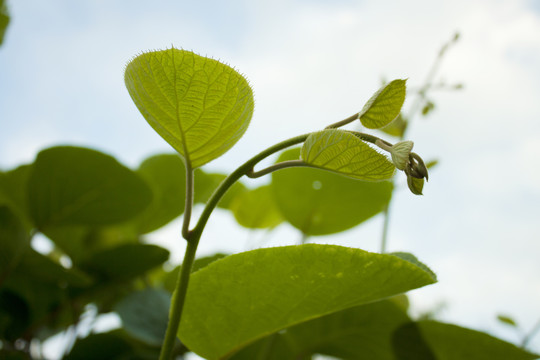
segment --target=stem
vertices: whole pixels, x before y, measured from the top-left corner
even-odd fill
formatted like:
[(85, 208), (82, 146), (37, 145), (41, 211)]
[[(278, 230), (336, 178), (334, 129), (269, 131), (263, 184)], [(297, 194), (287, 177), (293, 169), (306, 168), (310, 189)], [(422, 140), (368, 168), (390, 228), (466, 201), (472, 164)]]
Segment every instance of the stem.
[(524, 337), (521, 344), (521, 348), (525, 349), (532, 337), (539, 331), (540, 331), (540, 320), (539, 320), (529, 333)]
[(161, 349), (160, 360), (167, 360), (171, 358), (172, 353), (176, 339), (186, 295), (191, 271), (195, 256), (199, 240), (199, 238), (195, 238), (188, 241), (183, 263), (182, 262), (181, 270), (171, 302), (171, 306), (169, 315), (169, 319), (164, 341)]
[(343, 120), (330, 125), (325, 128), (326, 129), (333, 129), (341, 127), (346, 125), (358, 119), (360, 114), (361, 113), (357, 113)]
[(290, 167), (310, 167), (312, 166), (301, 160), (287, 160), (289, 161), (284, 161), (273, 165), (261, 170), (256, 172), (252, 170), (247, 173), (246, 175), (251, 178), (257, 178), (278, 170)]
[(194, 172), (189, 161), (186, 161), (186, 191), (185, 206), (183, 220), (182, 235), (184, 239), (188, 240), (189, 236), (189, 228), (192, 211), (193, 206), (194, 188)]
[(187, 190), (186, 197), (186, 206), (182, 234), (187, 241), (187, 246), (183, 262), (171, 303), (167, 328), (163, 344), (160, 355), (160, 360), (167, 360), (171, 358), (179, 326), (187, 292), (190, 275), (200, 238), (209, 217), (217, 205), (219, 201), (231, 186), (244, 175), (253, 171), (254, 166), (262, 160), (278, 151), (297, 144), (304, 142), (310, 134), (305, 134), (284, 141), (273, 146), (263, 151), (246, 162), (229, 175), (218, 187), (211, 196), (193, 230), (189, 231), (189, 218), (191, 215), (191, 209), (193, 201), (193, 171), (188, 163), (186, 166), (187, 177), (186, 186)]
[(390, 200), (386, 205), (383, 212), (384, 216), (383, 230), (382, 234), (381, 245), (381, 254), (384, 254), (386, 251), (388, 235), (390, 212), (389, 214), (390, 206)]

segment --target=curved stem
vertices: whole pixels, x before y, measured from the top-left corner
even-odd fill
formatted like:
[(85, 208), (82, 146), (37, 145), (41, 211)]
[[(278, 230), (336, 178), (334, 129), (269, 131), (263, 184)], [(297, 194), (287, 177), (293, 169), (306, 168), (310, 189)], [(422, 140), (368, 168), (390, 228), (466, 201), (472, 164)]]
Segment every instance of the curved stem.
[[(163, 344), (160, 355), (160, 360), (167, 360), (171, 358), (179, 326), (187, 292), (192, 267), (201, 235), (209, 218), (219, 201), (231, 186), (244, 175), (252, 171), (256, 164), (267, 157), (279, 151), (291, 146), (304, 142), (310, 134), (305, 134), (284, 141), (273, 146), (263, 151), (246, 162), (229, 175), (218, 187), (214, 192), (207, 203), (194, 229), (189, 232), (189, 220), (184, 220), (182, 233), (187, 242), (187, 246), (183, 262), (171, 303), (171, 307), (169, 313), (169, 320)], [(185, 217), (190, 217), (193, 198), (193, 170), (188, 166), (186, 166), (187, 176), (186, 189), (187, 187)]]
[(346, 125), (358, 119), (360, 114), (361, 113), (357, 113), (343, 120), (330, 125), (325, 128), (326, 129), (333, 129), (341, 127)]
[(188, 240), (189, 234), (189, 228), (192, 211), (193, 206), (194, 188), (194, 171), (191, 166), (191, 165), (188, 161), (186, 164), (186, 185), (185, 206), (184, 211), (182, 231), (182, 235), (184, 239)]
[(270, 166), (266, 168), (256, 172), (251, 169), (246, 175), (251, 178), (257, 178), (278, 170), (290, 167), (313, 167), (301, 160), (287, 160), (289, 161), (284, 161)]

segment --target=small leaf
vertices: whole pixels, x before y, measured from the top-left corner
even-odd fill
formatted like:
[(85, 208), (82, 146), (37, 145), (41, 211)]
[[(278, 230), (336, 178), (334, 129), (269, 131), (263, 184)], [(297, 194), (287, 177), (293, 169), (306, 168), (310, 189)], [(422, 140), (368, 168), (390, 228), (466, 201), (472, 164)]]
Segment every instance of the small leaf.
[(503, 315), (498, 315), (497, 318), (499, 321), (507, 325), (509, 325), (513, 327), (517, 327), (517, 324), (511, 317)]
[(365, 105), (359, 114), (359, 118), (361, 122), (366, 128), (373, 129), (379, 129), (389, 124), (399, 115), (405, 99), (406, 91), (406, 80), (393, 80), (375, 93)]
[(158, 346), (162, 344), (167, 326), (171, 296), (169, 292), (162, 290), (149, 288), (144, 290), (132, 292), (118, 303), (114, 308), (122, 320), (123, 328), (135, 338), (140, 340), (148, 344)]
[(145, 182), (136, 174), (119, 163), (112, 157), (90, 149), (66, 146), (48, 148), (39, 153), (32, 167), (28, 184), (28, 191), (29, 209), (35, 224), (40, 230), (49, 226), (72, 225), (107, 225), (121, 222), (129, 219), (143, 210), (150, 203), (152, 194)]
[(272, 228), (280, 224), (283, 220), (280, 212), (275, 202), (271, 186), (267, 185), (255, 189), (246, 191), (238, 195), (231, 203), (230, 208), (233, 213), (235, 218), (240, 225), (249, 228), (259, 229)]
[(303, 145), (301, 152), (301, 157), (307, 164), (337, 173), (346, 176), (362, 180), (373, 181), (386, 180), (393, 176), (395, 168), (393, 164), (383, 155), (379, 153), (364, 142), (354, 135), (346, 131), (334, 129), (330, 129), (313, 133), (309, 136)]
[(418, 195), (423, 195), (422, 191), (423, 189), (424, 183), (424, 179), (415, 178), (415, 177), (408, 175), (407, 178), (407, 183), (410, 190), (413, 194)]
[(282, 329), (308, 320), (359, 305), (375, 301), (435, 282), (431, 274), (412, 263), (391, 255), (369, 253), (362, 250), (330, 245), (305, 245), (260, 249), (233, 255), (214, 262), (192, 275), (178, 337), (190, 349), (202, 357), (212, 360), (221, 358), (236, 351), (251, 342)]
[[(323, 235), (343, 231), (353, 227), (365, 221), (384, 210), (391, 198), (393, 186), (391, 182), (366, 182), (342, 176), (335, 173), (314, 168), (300, 167), (273, 172), (271, 184), (277, 206), (286, 221), (307, 235)], [(295, 159), (299, 158), (299, 149), (292, 149), (282, 153), (277, 162)]]
[(183, 213), (185, 204), (185, 181), (186, 177), (184, 164), (178, 155), (174, 154), (164, 154), (153, 156), (143, 161), (140, 166), (137, 172), (148, 184), (152, 190), (153, 196), (152, 201), (146, 209), (133, 220), (137, 228), (139, 233), (144, 234), (160, 228), (179, 216)]
[(153, 129), (184, 157), (185, 161), (193, 168), (199, 167), (223, 154), (236, 143), (247, 129), (253, 112), (254, 103), (252, 91), (246, 79), (230, 67), (212, 59), (200, 56), (188, 51), (173, 48), (166, 50), (143, 53), (135, 58), (127, 65), (125, 73), (125, 83), (132, 98), (139, 110)]
[(401, 138), (403, 137), (408, 125), (408, 123), (401, 113), (398, 116), (386, 126), (380, 129), (378, 130), (380, 130), (387, 134), (396, 137)]
[(0, 3), (0, 46), (3, 42), (3, 41), (7, 27), (10, 21), (10, 17), (7, 8), (6, 4), (4, 0), (1, 0)]

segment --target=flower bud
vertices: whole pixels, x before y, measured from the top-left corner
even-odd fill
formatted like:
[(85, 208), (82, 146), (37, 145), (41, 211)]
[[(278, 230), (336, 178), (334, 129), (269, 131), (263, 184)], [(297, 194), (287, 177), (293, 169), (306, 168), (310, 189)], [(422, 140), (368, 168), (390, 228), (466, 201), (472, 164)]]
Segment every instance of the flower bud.
[(411, 151), (414, 145), (413, 141), (402, 141), (393, 145), (390, 150), (391, 154), (392, 161), (398, 170), (405, 170), (410, 160)]

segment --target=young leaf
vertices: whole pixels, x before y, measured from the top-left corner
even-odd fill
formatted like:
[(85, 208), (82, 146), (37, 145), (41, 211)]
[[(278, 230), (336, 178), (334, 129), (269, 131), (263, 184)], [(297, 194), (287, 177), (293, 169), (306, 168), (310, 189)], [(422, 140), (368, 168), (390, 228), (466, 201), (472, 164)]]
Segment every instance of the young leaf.
[(361, 122), (366, 128), (373, 129), (379, 129), (391, 123), (399, 114), (405, 99), (406, 91), (406, 80), (401, 80), (394, 80), (377, 91), (367, 102), (359, 114), (359, 118)]
[[(393, 187), (390, 182), (367, 182), (341, 176), (335, 173), (318, 169), (303, 167), (298, 167), (272, 173), (272, 188), (276, 203), (283, 217), (292, 225), (307, 235), (325, 235), (347, 230), (367, 220), (383, 210), (390, 200)], [(277, 162), (295, 159), (299, 158), (299, 149), (292, 149), (282, 153)]]
[(379, 153), (364, 142), (354, 135), (346, 131), (334, 129), (329, 129), (313, 133), (309, 136), (302, 146), (301, 155), (302, 160), (312, 166), (335, 172), (342, 175), (362, 180), (371, 181), (376, 181), (389, 179), (393, 176), (395, 168), (393, 164), (389, 161), (387, 157)]
[(163, 342), (168, 320), (169, 308), (171, 295), (166, 290), (148, 288), (144, 290), (132, 292), (124, 298), (114, 307), (114, 311), (118, 313), (122, 321), (123, 327), (133, 337), (151, 345), (158, 346)]
[(91, 149), (66, 146), (48, 148), (39, 153), (32, 167), (28, 183), (28, 189), (29, 209), (35, 225), (41, 230), (49, 226), (70, 225), (109, 225), (127, 220), (139, 213), (150, 203), (152, 195), (151, 191), (143, 180), (133, 172), (119, 163), (112, 157)]
[(237, 142), (248, 127), (253, 111), (254, 103), (252, 91), (246, 79), (230, 67), (212, 59), (200, 56), (188, 51), (173, 48), (166, 50), (143, 53), (135, 58), (127, 65), (125, 73), (125, 83), (132, 98), (139, 110), (153, 129), (184, 157), (185, 161), (193, 168), (199, 167), (223, 154)]
[(261, 229), (268, 228), (272, 228), (280, 224), (283, 220), (280, 212), (275, 202), (271, 186), (267, 185), (251, 190), (245, 191), (234, 198), (230, 206), (235, 218), (240, 225), (249, 228), (257, 228)]
[(149, 185), (153, 193), (152, 201), (146, 209), (133, 220), (136, 225), (138, 232), (142, 234), (150, 232), (159, 228), (165, 225), (183, 213), (185, 200), (185, 167), (179, 156), (175, 154), (162, 154), (150, 157), (142, 162), (137, 172)]
[(230, 256), (214, 262), (192, 275), (179, 332), (180, 339), (187, 347), (199, 355), (211, 360), (221, 358), (236, 351), (254, 340), (288, 327), (311, 319), (381, 299), (436, 282), (432, 274), (409, 262), (392, 255), (376, 254), (357, 249), (328, 245), (305, 244), (305, 245), (260, 249)]
[(497, 315), (497, 318), (500, 322), (513, 327), (517, 327), (517, 324), (514, 319), (508, 316), (504, 315)]

